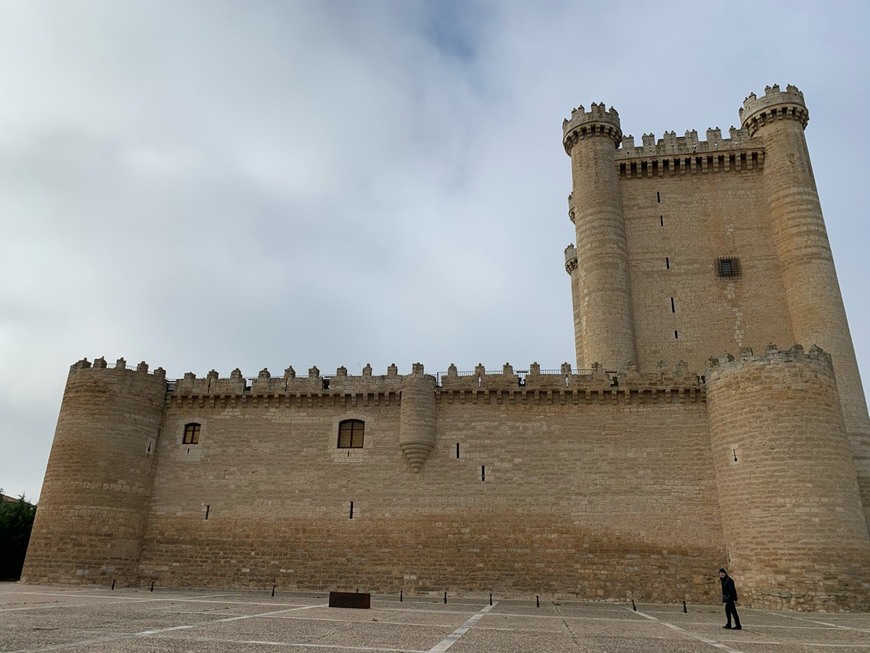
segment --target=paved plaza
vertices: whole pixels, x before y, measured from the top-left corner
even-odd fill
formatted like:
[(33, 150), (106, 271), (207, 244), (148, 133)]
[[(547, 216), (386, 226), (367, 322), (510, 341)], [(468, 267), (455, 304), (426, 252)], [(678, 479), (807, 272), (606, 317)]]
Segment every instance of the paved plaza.
[(496, 597), (464, 598), (405, 598), (401, 603), (398, 596), (373, 596), (370, 610), (328, 608), (326, 593), (238, 592), (53, 587), (0, 583), (0, 651), (26, 653), (50, 651), (201, 653), (209, 651), (267, 653), (438, 653), (588, 652), (603, 653), (692, 653), (696, 652), (799, 653), (814, 651), (870, 653), (870, 614), (830, 614), (779, 612), (740, 608), (744, 631), (722, 630), (724, 619), (721, 606), (684, 606), (646, 604), (602, 603), (542, 600), (500, 600)]

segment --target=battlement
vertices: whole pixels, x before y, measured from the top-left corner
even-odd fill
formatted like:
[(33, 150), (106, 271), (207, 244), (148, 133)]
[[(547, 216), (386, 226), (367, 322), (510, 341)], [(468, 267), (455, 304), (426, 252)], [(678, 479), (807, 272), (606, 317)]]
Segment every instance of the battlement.
[(418, 363), (413, 366), (411, 375), (400, 375), (395, 364), (389, 366), (385, 375), (374, 375), (371, 365), (366, 365), (359, 376), (349, 375), (346, 367), (338, 367), (334, 375), (323, 375), (316, 366), (309, 368), (306, 376), (298, 376), (292, 365), (285, 369), (283, 375), (273, 377), (269, 370), (264, 368), (256, 377), (245, 377), (237, 367), (228, 378), (221, 378), (216, 370), (212, 370), (203, 378), (199, 378), (193, 373), (186, 373), (183, 378), (169, 384), (169, 393), (175, 397), (210, 396), (232, 396), (251, 395), (256, 396), (329, 394), (329, 395), (378, 394), (400, 393), (404, 379), (425, 374), (423, 366)]
[(592, 103), (588, 113), (582, 105), (572, 110), (571, 118), (563, 120), (563, 144), (568, 155), (576, 142), (592, 136), (603, 136), (611, 139), (615, 146), (619, 145), (622, 135), (618, 112), (612, 106), (608, 111), (603, 103)]
[(763, 144), (760, 139), (752, 138), (746, 129), (739, 129), (731, 126), (728, 138), (723, 138), (721, 128), (706, 129), (706, 140), (699, 140), (697, 130), (686, 131), (684, 136), (678, 137), (675, 132), (665, 132), (662, 138), (657, 140), (653, 134), (643, 134), (641, 146), (636, 145), (634, 137), (630, 135), (622, 137), (622, 146), (614, 155), (621, 178), (638, 178), (751, 170), (759, 170), (763, 168), (765, 154)]
[[(95, 359), (92, 364), (86, 357), (80, 360), (70, 366), (70, 375), (73, 375), (83, 370), (96, 370), (103, 369), (126, 370), (133, 372), (144, 374), (149, 374), (149, 366), (145, 361), (141, 361), (134, 369), (128, 366), (126, 360), (122, 358), (117, 359), (113, 368), (109, 368), (105, 357), (100, 357)], [(157, 367), (151, 375), (160, 378), (165, 378), (165, 370), (161, 367)]]
[(797, 344), (786, 350), (780, 350), (775, 343), (767, 346), (763, 355), (755, 355), (751, 348), (743, 348), (737, 358), (728, 353), (719, 358), (709, 358), (707, 366), (707, 374), (717, 374), (727, 370), (741, 368), (747, 364), (772, 365), (800, 363), (810, 363), (833, 373), (833, 367), (831, 355), (814, 344), (807, 353), (802, 345)]
[(700, 140), (697, 130), (687, 130), (683, 136), (678, 136), (674, 131), (666, 132), (657, 140), (654, 134), (642, 134), (642, 144), (637, 146), (634, 135), (625, 135), (621, 141), (621, 148), (616, 155), (617, 160), (632, 158), (646, 158), (651, 156), (682, 155), (691, 155), (699, 153), (717, 153), (721, 151), (760, 148), (761, 143), (750, 136), (748, 130), (731, 126), (727, 137), (723, 138), (722, 131), (719, 127), (706, 129), (706, 140)]
[(669, 401), (674, 397), (694, 401), (703, 400), (705, 396), (704, 377), (689, 372), (687, 364), (681, 361), (672, 369), (663, 362), (659, 364), (655, 372), (639, 373), (636, 367), (630, 364), (626, 370), (618, 371), (607, 370), (597, 363), (588, 369), (575, 369), (567, 362), (562, 364), (559, 370), (542, 370), (538, 363), (532, 363), (527, 370), (516, 370), (508, 363), (504, 364), (500, 372), (488, 373), (483, 365), (479, 364), (474, 371), (461, 372), (452, 364), (445, 374), (439, 374), (441, 394), (484, 393), (494, 393), (525, 394), (539, 397), (543, 394), (550, 397), (557, 393), (590, 399), (593, 395), (602, 400), (607, 397), (614, 401), (632, 401), (637, 397), (649, 396), (649, 401), (657, 401), (655, 396), (661, 394)]
[(797, 120), (805, 128), (809, 119), (809, 113), (805, 103), (803, 93), (796, 87), (789, 84), (783, 92), (778, 85), (765, 87), (765, 94), (760, 98), (753, 93), (746, 97), (739, 111), (742, 126), (748, 130), (750, 135), (754, 135), (760, 127), (771, 122), (782, 119), (790, 119)]
[(673, 370), (661, 362), (655, 372), (640, 374), (633, 365), (622, 371), (605, 370), (603, 366), (596, 364), (590, 369), (573, 369), (569, 363), (563, 363), (559, 370), (542, 370), (538, 363), (532, 363), (526, 370), (515, 370), (511, 364), (505, 364), (499, 372), (488, 373), (482, 363), (472, 371), (459, 371), (455, 365), (436, 375), (426, 375), (422, 364), (415, 363), (410, 374), (401, 375), (394, 364), (389, 366), (386, 375), (373, 375), (371, 365), (366, 365), (362, 375), (348, 375), (346, 367), (339, 367), (334, 375), (322, 375), (317, 367), (309, 368), (307, 376), (297, 377), (293, 367), (288, 367), (282, 376), (273, 377), (267, 369), (261, 370), (257, 377), (245, 377), (237, 367), (228, 378), (221, 378), (214, 369), (203, 378), (189, 372), (182, 378), (168, 384), (170, 400), (200, 397), (293, 397), (365, 395), (398, 396), (410, 379), (427, 378), (434, 380), (437, 393), (491, 392), (532, 393), (556, 391), (562, 392), (619, 394), (665, 391), (696, 398), (703, 398), (704, 379), (697, 374), (689, 372), (686, 363), (678, 363)]

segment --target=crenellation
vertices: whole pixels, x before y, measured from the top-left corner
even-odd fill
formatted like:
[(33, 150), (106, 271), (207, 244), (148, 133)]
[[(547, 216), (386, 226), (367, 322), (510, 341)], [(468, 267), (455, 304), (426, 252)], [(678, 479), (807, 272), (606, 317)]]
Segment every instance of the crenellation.
[(146, 361), (142, 361), (134, 368), (127, 365), (126, 361), (123, 357), (116, 360), (114, 367), (109, 368), (104, 357), (96, 358), (93, 364), (86, 358), (81, 359), (70, 366), (70, 374), (74, 374), (83, 370), (121, 370), (155, 377), (165, 378), (165, 370), (160, 367), (156, 368), (153, 373), (149, 373), (149, 366)]
[(616, 158), (619, 161), (630, 159), (648, 159), (655, 156), (674, 155), (691, 155), (746, 150), (750, 151), (761, 149), (761, 142), (751, 137), (747, 129), (733, 127), (729, 128), (729, 138), (723, 138), (721, 129), (717, 127), (706, 130), (706, 140), (699, 140), (697, 130), (689, 130), (681, 138), (674, 132), (664, 132), (663, 137), (657, 140), (654, 134), (644, 134), (641, 146), (635, 147), (633, 136), (622, 138), (622, 147), (617, 151)]
[(742, 126), (753, 136), (764, 126), (776, 121), (786, 119), (797, 121), (804, 129), (809, 121), (809, 113), (805, 103), (803, 93), (796, 87), (789, 84), (783, 92), (777, 84), (765, 88), (764, 96), (760, 98), (753, 94), (748, 95), (739, 111)]
[(831, 355), (814, 344), (807, 352), (802, 345), (796, 344), (788, 349), (781, 349), (775, 344), (770, 344), (766, 346), (763, 354), (756, 355), (751, 347), (745, 347), (741, 349), (738, 358), (728, 352), (719, 358), (709, 358), (706, 373), (708, 374), (720, 369), (724, 370), (739, 368), (747, 363), (762, 364), (803, 363), (812, 364), (829, 370), (833, 373), (833, 363)]
[[(239, 368), (234, 369), (228, 378), (220, 378), (217, 371), (211, 370), (205, 378), (197, 378), (195, 373), (189, 372), (175, 382), (170, 391), (170, 395), (188, 396), (297, 395), (323, 394), (338, 395), (364, 392), (381, 394), (399, 392), (404, 379), (425, 374), (423, 364), (414, 363), (409, 375), (400, 375), (395, 364), (389, 366), (385, 375), (373, 375), (370, 363), (364, 367), (360, 376), (349, 375), (346, 366), (338, 367), (334, 376), (323, 376), (316, 366), (309, 368), (307, 377), (297, 377), (292, 366), (287, 367), (282, 377), (273, 377), (267, 368), (262, 369), (256, 377), (245, 377)], [(84, 365), (81, 361), (72, 367)]]
[(621, 142), (622, 136), (618, 113), (612, 107), (607, 111), (604, 104), (593, 103), (588, 112), (581, 106), (573, 110), (570, 119), (563, 120), (563, 143), (566, 153), (570, 154), (571, 150), (576, 142), (593, 137), (603, 137), (611, 141), (616, 148)]

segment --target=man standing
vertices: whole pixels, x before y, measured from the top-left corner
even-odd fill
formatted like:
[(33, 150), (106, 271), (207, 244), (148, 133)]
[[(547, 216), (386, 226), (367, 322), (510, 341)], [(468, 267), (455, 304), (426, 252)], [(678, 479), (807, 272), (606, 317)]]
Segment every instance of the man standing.
[(724, 568), (720, 568), (719, 575), (722, 588), (722, 597), (725, 609), (727, 623), (723, 628), (732, 629), (731, 620), (733, 614), (734, 622), (734, 629), (738, 630), (742, 630), (739, 617), (735, 606), (735, 602), (738, 598), (734, 582), (732, 578), (728, 576), (727, 572)]

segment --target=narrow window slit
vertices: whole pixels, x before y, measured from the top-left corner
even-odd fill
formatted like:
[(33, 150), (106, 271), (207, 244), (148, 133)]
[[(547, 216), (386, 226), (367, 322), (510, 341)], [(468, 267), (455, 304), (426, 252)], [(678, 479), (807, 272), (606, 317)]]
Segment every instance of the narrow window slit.
[(460, 443), (457, 442), (456, 445), (456, 457), (457, 459), (460, 458)]
[(670, 269), (669, 257), (666, 257), (666, 269)]
[(660, 215), (660, 226), (663, 226), (663, 215)]
[(485, 482), (486, 478), (485, 470), (485, 466), (482, 465), (481, 468), (481, 481), (484, 482)]
[(656, 196), (657, 194), (657, 203), (661, 203), (660, 192), (657, 191)]
[(354, 517), (354, 502), (350, 500), (349, 515), (349, 519), (353, 519)]
[(671, 297), (670, 300), (671, 305), (672, 313), (675, 313), (675, 301), (673, 297)]
[(677, 329), (674, 332), (674, 336), (675, 340), (679, 338)]
[(208, 520), (210, 512), (210, 506), (208, 503), (205, 507), (205, 511), (204, 518), (206, 520)]

